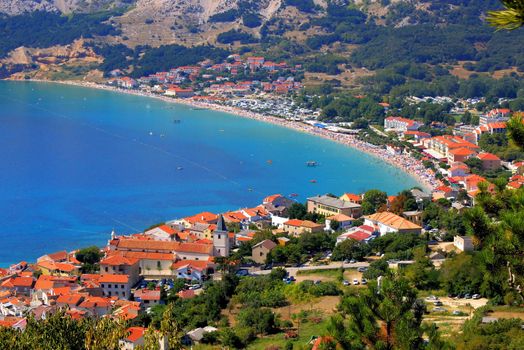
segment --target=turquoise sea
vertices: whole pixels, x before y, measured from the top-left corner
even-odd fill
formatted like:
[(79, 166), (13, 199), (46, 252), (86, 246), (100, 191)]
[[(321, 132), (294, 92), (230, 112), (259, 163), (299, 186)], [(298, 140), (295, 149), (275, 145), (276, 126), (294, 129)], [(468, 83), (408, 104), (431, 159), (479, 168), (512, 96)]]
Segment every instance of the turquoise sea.
[[(31, 261), (45, 253), (95, 244), (104, 245), (112, 229), (119, 233), (137, 232), (155, 223), (203, 211), (216, 212), (257, 205), (265, 195), (299, 193), (298, 200), (304, 201), (307, 196), (326, 193), (361, 192), (371, 188), (379, 188), (392, 194), (417, 184), (413, 178), (376, 158), (324, 139), (273, 125), (208, 110), (201, 110), (148, 98), (98, 90), (54, 84), (22, 82), (0, 82), (0, 267), (23, 259)], [(305, 167), (308, 160), (319, 162), (318, 167)]]

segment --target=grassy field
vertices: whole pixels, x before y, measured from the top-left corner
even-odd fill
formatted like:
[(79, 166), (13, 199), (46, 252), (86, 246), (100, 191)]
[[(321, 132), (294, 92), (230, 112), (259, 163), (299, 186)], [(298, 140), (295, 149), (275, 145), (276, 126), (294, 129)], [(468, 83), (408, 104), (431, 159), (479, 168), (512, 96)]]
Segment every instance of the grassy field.
[[(258, 350), (264, 350), (272, 346), (280, 347), (282, 350), (288, 342), (289, 343), (293, 344), (293, 349), (301, 349), (306, 348), (309, 342), (312, 338), (325, 334), (329, 316), (325, 313), (319, 310), (315, 310), (308, 312), (309, 315), (302, 321), (298, 329), (298, 337), (292, 340), (286, 339), (283, 332), (276, 334), (259, 337), (247, 347), (247, 349)], [(201, 350), (222, 349), (220, 345), (205, 345), (201, 344), (192, 347), (195, 350)]]
[[(341, 282), (341, 269), (326, 270), (322, 270), (313, 270), (299, 271), (296, 277), (298, 283), (305, 280), (318, 280), (326, 282), (326, 281)], [(354, 269), (344, 269), (343, 278), (351, 283), (354, 279), (361, 280), (363, 274)]]

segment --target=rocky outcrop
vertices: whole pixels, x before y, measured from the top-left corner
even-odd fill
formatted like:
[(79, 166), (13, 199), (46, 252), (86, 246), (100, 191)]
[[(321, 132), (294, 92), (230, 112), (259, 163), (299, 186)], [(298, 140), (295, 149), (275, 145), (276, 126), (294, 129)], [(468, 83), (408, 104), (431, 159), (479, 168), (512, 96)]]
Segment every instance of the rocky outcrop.
[(0, 0), (0, 13), (11, 15), (17, 15), (25, 12), (42, 11), (49, 11), (66, 13), (79, 12), (89, 12), (98, 11), (102, 9), (113, 8), (133, 4), (134, 0)]

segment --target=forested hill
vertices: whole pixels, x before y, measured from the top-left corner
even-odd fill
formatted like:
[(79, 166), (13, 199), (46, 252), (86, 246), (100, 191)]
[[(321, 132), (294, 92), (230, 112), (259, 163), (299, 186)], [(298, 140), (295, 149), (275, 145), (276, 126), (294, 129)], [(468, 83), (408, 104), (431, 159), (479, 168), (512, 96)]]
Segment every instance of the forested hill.
[[(524, 70), (524, 43), (522, 31), (509, 33), (496, 32), (483, 21), (485, 11), (501, 7), (497, 0), (438, 0), (434, 1), (374, 0), (258, 0), (131, 0), (117, 1), (101, 0), (86, 2), (66, 1), (0, 0), (0, 37), (0, 57), (5, 57), (17, 47), (46, 47), (66, 44), (82, 36), (107, 59), (105, 68), (115, 68), (109, 62), (120, 62), (118, 69), (131, 67), (133, 57), (138, 57), (151, 48), (176, 44), (184, 46), (212, 45), (229, 51), (263, 53), (267, 58), (304, 63), (309, 72), (335, 75), (344, 71), (362, 67), (374, 71), (389, 68), (401, 62), (436, 66), (441, 65), (467, 77), (473, 72), (491, 72), (505, 70), (509, 73)], [(399, 75), (414, 75), (423, 80), (423, 72), (411, 71)]]

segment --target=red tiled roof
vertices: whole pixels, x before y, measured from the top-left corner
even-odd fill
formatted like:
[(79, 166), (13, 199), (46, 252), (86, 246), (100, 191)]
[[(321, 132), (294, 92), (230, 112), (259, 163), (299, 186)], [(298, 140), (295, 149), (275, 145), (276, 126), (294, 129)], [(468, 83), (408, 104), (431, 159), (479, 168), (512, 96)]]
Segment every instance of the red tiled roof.
[(213, 246), (209, 244), (189, 243), (179, 243), (176, 249), (174, 249), (178, 252), (188, 253), (207, 254), (211, 255), (213, 250)]
[(103, 275), (102, 275), (98, 282), (101, 283), (116, 283), (125, 284), (129, 282), (129, 276), (127, 275), (107, 274)]
[(283, 196), (279, 194), (276, 194), (268, 196), (263, 199), (263, 203), (271, 203), (276, 199), (281, 197)]
[(477, 156), (480, 160), (495, 161), (500, 161), (500, 158), (497, 156), (491, 153), (489, 153), (485, 152), (487, 153), (482, 153)]
[(65, 251), (61, 251), (53, 253), (49, 254), (47, 254), (43, 257), (48, 257), (49, 259), (54, 261), (67, 260), (68, 256), (68, 253)]
[(178, 270), (178, 269), (187, 267), (198, 270), (203, 270), (207, 269), (210, 265), (210, 263), (206, 261), (188, 260), (180, 260), (180, 261), (173, 263), (172, 268), (174, 270)]
[(284, 221), (284, 225), (291, 226), (300, 227), (302, 224), (302, 220), (296, 219), (292, 219), (285, 222)]
[(149, 240), (139, 239), (120, 239), (117, 244), (117, 249), (136, 249), (145, 250), (168, 251), (174, 251), (178, 246), (178, 242), (164, 241)]
[(138, 341), (139, 339), (143, 337), (146, 330), (144, 327), (131, 327), (126, 330), (130, 333), (129, 334), (126, 338), (127, 341), (134, 343)]
[(57, 303), (61, 304), (72, 305), (76, 306), (77, 305), (82, 301), (84, 297), (82, 295), (78, 294), (63, 294), (65, 295), (60, 295), (57, 299)]
[(100, 261), (100, 265), (119, 266), (124, 265), (128, 266), (135, 265), (138, 261), (138, 259), (134, 258), (129, 258), (125, 257), (121, 254), (113, 254), (109, 256)]
[(174, 260), (175, 258), (175, 254), (169, 253), (144, 252), (124, 251), (119, 251), (115, 253), (122, 255), (126, 258), (141, 260)]
[(370, 237), (372, 235), (367, 232), (359, 230), (348, 235), (348, 239), (349, 238), (359, 241), (359, 242), (364, 240)]
[(75, 270), (77, 268), (73, 265), (68, 263), (63, 263), (47, 260), (37, 263), (37, 266), (51, 271), (71, 272)]
[(208, 212), (204, 212), (188, 217), (184, 218), (184, 220), (192, 224), (199, 222), (204, 223), (214, 223), (217, 221), (218, 217), (216, 214)]
[(29, 277), (16, 277), (12, 282), (13, 286), (18, 287), (30, 287), (32, 286), (34, 282), (33, 278)]
[(104, 307), (109, 307), (111, 304), (111, 300), (110, 298), (98, 297), (89, 297), (80, 304), (79, 307), (83, 308)]
[(184, 299), (188, 299), (192, 298), (196, 296), (194, 290), (182, 290), (177, 293), (177, 294), (180, 298)]
[(134, 298), (139, 298), (142, 300), (149, 300), (156, 301), (160, 300), (161, 296), (160, 290), (159, 290), (140, 289), (134, 292)]

